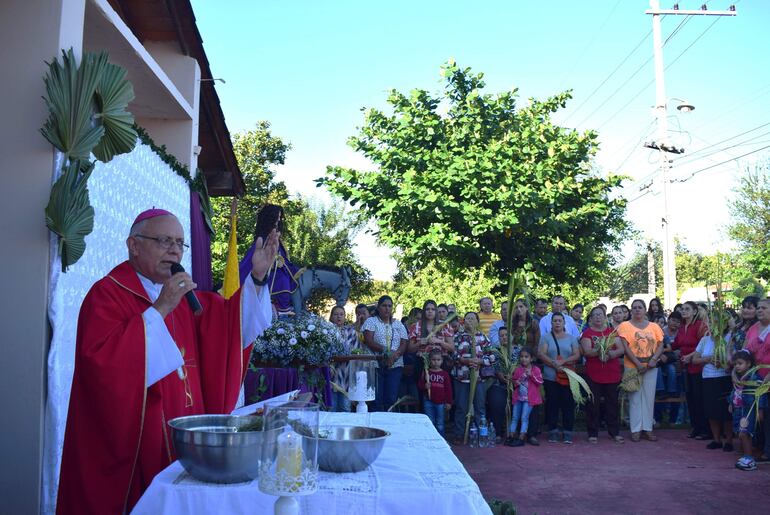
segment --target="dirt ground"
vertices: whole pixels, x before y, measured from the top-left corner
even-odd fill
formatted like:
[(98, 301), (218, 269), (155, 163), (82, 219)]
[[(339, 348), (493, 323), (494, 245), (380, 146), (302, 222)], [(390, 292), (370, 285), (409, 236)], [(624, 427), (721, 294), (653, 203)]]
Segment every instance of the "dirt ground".
[(658, 442), (631, 442), (627, 432), (621, 433), (626, 439), (626, 444), (616, 444), (605, 434), (601, 435), (598, 444), (588, 444), (585, 433), (576, 432), (573, 445), (547, 443), (544, 434), (539, 447), (528, 446), (512, 448), (499, 445), (492, 449), (473, 449), (463, 446), (452, 446), (453, 450), (480, 488), (484, 497), (511, 500), (520, 514), (596, 514), (677, 513), (741, 515), (770, 513), (770, 463), (760, 464), (757, 471), (747, 472), (734, 468), (738, 453), (706, 449), (707, 441), (688, 440), (686, 430), (656, 430)]

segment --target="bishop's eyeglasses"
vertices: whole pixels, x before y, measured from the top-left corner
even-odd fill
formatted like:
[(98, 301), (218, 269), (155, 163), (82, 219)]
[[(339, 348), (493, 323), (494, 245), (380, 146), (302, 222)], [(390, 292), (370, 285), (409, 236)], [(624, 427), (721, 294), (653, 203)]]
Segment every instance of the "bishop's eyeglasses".
[(183, 239), (175, 239), (167, 236), (163, 237), (154, 237), (143, 235), (138, 234), (133, 236), (135, 237), (142, 238), (155, 241), (163, 248), (167, 250), (171, 249), (175, 245), (179, 248), (180, 252), (190, 248), (188, 244), (185, 243)]

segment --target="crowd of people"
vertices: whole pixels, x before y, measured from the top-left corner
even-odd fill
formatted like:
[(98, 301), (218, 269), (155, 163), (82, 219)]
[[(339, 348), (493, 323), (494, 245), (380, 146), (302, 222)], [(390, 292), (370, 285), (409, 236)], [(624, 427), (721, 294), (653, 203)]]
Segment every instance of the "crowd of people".
[[(388, 410), (402, 398), (416, 399), (443, 437), (450, 431), (456, 444), (465, 433), (467, 410), (472, 409), (474, 424), (492, 423), (497, 441), (509, 446), (539, 445), (542, 423), (549, 443), (572, 444), (577, 406), (565, 368), (582, 375), (592, 394), (583, 407), (588, 442), (597, 445), (601, 428), (605, 428), (612, 442), (622, 444), (620, 409), (622, 391), (627, 395), (630, 438), (633, 442), (658, 440), (653, 428), (667, 417), (670, 424), (690, 424), (689, 439), (708, 440), (707, 449), (741, 453), (735, 467), (755, 471), (758, 462), (770, 462), (770, 427), (766, 395), (755, 405), (753, 383), (770, 380), (770, 298), (745, 297), (738, 312), (726, 309), (724, 324), (710, 321), (708, 305), (687, 301), (666, 313), (659, 299), (652, 299), (649, 305), (637, 298), (630, 305), (594, 306), (583, 319), (585, 308), (581, 303), (568, 307), (564, 296), (556, 295), (550, 300), (536, 299), (532, 313), (524, 299), (517, 300), (511, 308), (504, 301), (496, 313), (493, 299), (485, 297), (479, 300), (479, 310), (459, 314), (453, 304), (428, 300), (400, 320), (393, 318), (393, 298), (383, 295), (372, 310), (363, 303), (356, 307), (354, 324), (346, 324), (342, 307), (333, 308), (329, 319), (338, 326), (344, 338), (347, 353), (360, 352), (378, 355), (378, 388), (373, 410)], [(504, 374), (501, 369), (501, 344), (510, 341), (511, 362), (517, 364), (512, 373)], [(724, 327), (726, 360), (719, 360), (712, 327)], [(348, 411), (351, 406), (342, 393), (334, 397), (333, 409)], [(336, 366), (336, 382), (345, 385), (345, 366)], [(473, 374), (477, 378), (472, 407), (468, 406)], [(510, 407), (510, 425), (506, 426), (506, 407)], [(513, 309), (510, 326), (506, 324), (509, 308)]]

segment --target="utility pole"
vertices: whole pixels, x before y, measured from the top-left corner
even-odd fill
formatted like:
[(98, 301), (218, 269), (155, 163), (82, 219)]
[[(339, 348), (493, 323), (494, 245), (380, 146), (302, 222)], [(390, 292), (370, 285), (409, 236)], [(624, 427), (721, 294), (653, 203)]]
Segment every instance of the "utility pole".
[(656, 287), (655, 268), (655, 264), (653, 248), (652, 241), (648, 239), (647, 246), (647, 263), (648, 285), (648, 294), (654, 297), (656, 296)]
[(657, 119), (658, 137), (656, 144), (647, 146), (659, 149), (659, 156), (662, 182), (663, 204), (663, 214), (662, 218), (663, 234), (662, 250), (663, 254), (663, 270), (664, 304), (666, 308), (673, 309), (678, 297), (677, 292), (675, 261), (675, 251), (672, 231), (670, 230), (671, 220), (668, 206), (669, 164), (668, 153), (682, 153), (683, 149), (676, 149), (668, 143), (667, 100), (665, 89), (663, 55), (663, 44), (661, 34), (661, 15), (736, 16), (735, 6), (730, 6), (729, 11), (709, 11), (704, 3), (699, 10), (680, 10), (677, 3), (672, 9), (660, 9), (660, 0), (650, 0), (650, 9), (644, 13), (652, 15), (652, 27), (654, 51), (654, 60), (656, 87), (656, 97), (655, 114)]

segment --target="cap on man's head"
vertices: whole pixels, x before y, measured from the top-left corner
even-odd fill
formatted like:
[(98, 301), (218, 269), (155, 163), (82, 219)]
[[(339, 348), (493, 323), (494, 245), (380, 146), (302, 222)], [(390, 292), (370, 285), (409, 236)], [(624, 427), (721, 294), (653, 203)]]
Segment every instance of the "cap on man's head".
[(138, 215), (132, 224), (132, 227), (137, 224), (145, 220), (161, 216), (176, 216), (170, 212), (166, 210), (157, 208), (153, 208), (144, 211)]

